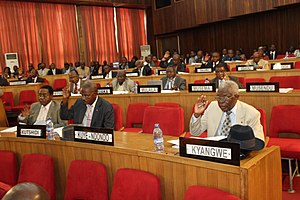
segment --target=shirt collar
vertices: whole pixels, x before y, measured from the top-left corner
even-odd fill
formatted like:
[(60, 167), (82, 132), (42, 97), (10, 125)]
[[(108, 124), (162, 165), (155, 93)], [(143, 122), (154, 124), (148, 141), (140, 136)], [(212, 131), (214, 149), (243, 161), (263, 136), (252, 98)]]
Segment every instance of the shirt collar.
[(50, 106), (52, 102), (52, 100), (45, 106), (42, 105), (42, 108), (44, 108), (48, 110), (49, 110)]
[(94, 109), (98, 100), (98, 95), (95, 100), (91, 106), (92, 106)]

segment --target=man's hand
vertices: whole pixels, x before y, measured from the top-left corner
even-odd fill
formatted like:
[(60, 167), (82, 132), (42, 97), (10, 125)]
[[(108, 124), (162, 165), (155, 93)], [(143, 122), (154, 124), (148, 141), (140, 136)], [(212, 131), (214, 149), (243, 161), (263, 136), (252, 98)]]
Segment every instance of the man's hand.
[(63, 93), (63, 102), (64, 104), (67, 103), (70, 96), (70, 90), (68, 84), (65, 88), (64, 87), (62, 91)]
[(24, 109), (21, 111), (21, 116), (24, 117), (28, 117), (30, 114), (30, 109), (29, 105), (25, 105)]
[(207, 107), (209, 102), (206, 100), (206, 96), (205, 95), (201, 95), (198, 99), (194, 107), (194, 116), (197, 118), (201, 115), (203, 114)]

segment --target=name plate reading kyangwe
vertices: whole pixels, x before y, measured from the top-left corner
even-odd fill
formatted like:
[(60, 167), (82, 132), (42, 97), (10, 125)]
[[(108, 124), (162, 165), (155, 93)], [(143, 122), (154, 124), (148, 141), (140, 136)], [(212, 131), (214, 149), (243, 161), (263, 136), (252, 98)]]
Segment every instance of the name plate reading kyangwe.
[(271, 69), (274, 70), (278, 70), (293, 69), (294, 67), (294, 63), (275, 63), (271, 64)]
[(158, 70), (158, 75), (166, 75), (166, 70)]
[(99, 75), (94, 75), (90, 77), (92, 80), (97, 79), (104, 79), (104, 75), (102, 74), (97, 74)]
[(46, 138), (46, 126), (44, 125), (18, 125), (17, 128), (17, 137), (37, 138)]
[(209, 73), (213, 72), (213, 68), (211, 67), (202, 67), (198, 68), (200, 67), (195, 67), (195, 73)]
[(10, 81), (9, 84), (10, 86), (19, 85), (25, 85), (26, 83), (26, 81), (24, 80), (20, 80), (22, 81)]
[(260, 82), (258, 83), (246, 83), (246, 92), (279, 92), (279, 82)]
[(139, 75), (139, 73), (137, 72), (126, 72), (126, 76), (129, 77), (138, 77)]
[(236, 71), (252, 71), (256, 70), (254, 66), (252, 65), (237, 65), (236, 67)]
[(63, 96), (63, 91), (61, 90), (56, 90), (58, 91), (53, 91), (53, 96)]
[(216, 92), (216, 84), (214, 83), (210, 83), (204, 84), (204, 83), (202, 84), (188, 84), (188, 88), (189, 92)]
[(138, 93), (160, 93), (161, 91), (161, 86), (159, 85), (139, 85), (138, 88)]
[(179, 138), (180, 142), (180, 156), (197, 159), (210, 161), (220, 163), (233, 165), (238, 166), (240, 166), (240, 145), (236, 143), (234, 143), (224, 142), (201, 139), (187, 138), (181, 137)]
[(98, 87), (98, 91), (97, 89), (98, 94), (113, 94), (113, 88), (111, 87), (100, 87), (99, 89)]

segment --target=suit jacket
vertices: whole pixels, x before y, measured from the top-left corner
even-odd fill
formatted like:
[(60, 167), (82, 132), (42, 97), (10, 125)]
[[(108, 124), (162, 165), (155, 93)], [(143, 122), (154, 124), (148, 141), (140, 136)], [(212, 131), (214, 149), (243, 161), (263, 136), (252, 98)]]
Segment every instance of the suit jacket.
[[(133, 92), (134, 88), (134, 81), (129, 78), (128, 78), (124, 81), (123, 86), (124, 84), (123, 88), (124, 86), (124, 91)], [(118, 83), (117, 79), (114, 79), (112, 82), (112, 86), (114, 91), (118, 91)]]
[[(244, 85), (243, 84), (239, 82), (238, 78), (234, 76), (228, 76), (230, 80), (231, 80), (237, 83), (239, 87), (239, 89), (244, 89)], [(209, 82), (211, 83), (215, 83), (216, 84), (216, 88), (219, 88), (219, 81), (220, 79), (216, 77)]]
[[(98, 98), (94, 110), (91, 123), (91, 127), (104, 128), (114, 128), (114, 112), (113, 108), (111, 104), (105, 100), (99, 97)], [(82, 124), (82, 123), (87, 107), (86, 105), (80, 97), (70, 109), (68, 109), (68, 104), (65, 104), (61, 105), (60, 111), (60, 115), (61, 119), (67, 120), (71, 120), (73, 119), (75, 124)]]
[[(52, 101), (47, 114), (47, 118), (50, 117), (52, 118), (52, 121), (54, 125), (54, 128), (66, 126), (68, 122), (61, 120), (60, 115), (60, 105), (58, 102), (54, 101)], [(42, 106), (40, 102), (35, 102), (37, 103), (33, 103), (30, 108), (30, 115), (23, 120), (19, 120), (22, 122), (27, 124), (28, 125), (33, 125), (36, 121), (40, 111), (41, 107)]]
[[(209, 67), (213, 68), (214, 71), (217, 64), (214, 66), (214, 63), (212, 61), (208, 61), (206, 65), (205, 66), (205, 67)], [(221, 63), (225, 64), (228, 70), (229, 72), (229, 70), (226, 63), (225, 63), (221, 61), (220, 60), (218, 64)]]
[[(269, 58), (271, 60), (275, 60), (277, 57), (278, 53), (279, 52), (275, 51), (275, 55), (272, 55), (275, 57), (272, 57), (271, 53), (269, 50), (266, 54)], [(274, 54), (274, 53), (273, 52), (273, 54)]]
[[(56, 68), (55, 70), (56, 76), (58, 74), (62, 74), (62, 71), (61, 70)], [(49, 69), (48, 73), (46, 74), (49, 75), (53, 75), (52, 69)]]
[(84, 71), (81, 67), (77, 67), (77, 69), (76, 69), (78, 73), (80, 78), (89, 77), (90, 75), (90, 68), (86, 66), (85, 65)]
[[(71, 93), (73, 93), (73, 92), (75, 85), (74, 83), (69, 82), (69, 88)], [(79, 81), (80, 87), (81, 90), (81, 87), (84, 82), (85, 81), (80, 78), (79, 80), (80, 82)], [(79, 89), (78, 92), (79, 94)]]
[[(65, 74), (67, 70), (64, 68), (61, 70), (62, 74)], [(69, 71), (77, 70), (75, 69), (77, 68), (73, 67), (68, 68), (71, 70)]]
[[(32, 77), (28, 77), (26, 81), (27, 85), (29, 83), (34, 83), (34, 79)], [(44, 81), (44, 79), (40, 77), (37, 77), (36, 83), (43, 83)]]
[[(186, 65), (184, 63), (180, 63), (175, 67), (177, 68), (177, 72), (185, 72), (186, 68)], [(175, 66), (173, 61), (170, 61), (168, 65), (169, 66)]]
[(223, 61), (232, 61), (241, 60), (239, 56), (235, 55), (235, 56), (231, 58), (231, 57), (228, 56), (230, 55), (226, 55), (223, 59)]
[(254, 63), (254, 61), (252, 60), (248, 60), (246, 63), (246, 65), (252, 65), (256, 68), (261, 69), (265, 69), (270, 70), (270, 67), (269, 62), (263, 59), (260, 59), (258, 63), (259, 64)]
[[(215, 136), (222, 117), (223, 111), (219, 107), (217, 101), (213, 101), (207, 108), (202, 116), (197, 118), (194, 122), (191, 117), (190, 124), (190, 131), (192, 135), (196, 136), (201, 135), (206, 129), (209, 137)], [(255, 137), (260, 139), (264, 142), (264, 137), (263, 128), (260, 122), (260, 113), (253, 107), (241, 101), (237, 101), (236, 106), (237, 106), (236, 113), (236, 124), (246, 125), (250, 126), (253, 130)]]
[[(39, 76), (43, 76), (47, 75), (47, 74), (49, 70), (48, 68), (44, 68), (44, 70), (40, 69), (38, 71)], [(45, 74), (42, 74), (43, 73)]]
[(9, 84), (7, 80), (7, 79), (4, 78), (0, 76), (0, 86), (8, 86)]
[[(150, 76), (152, 73), (152, 69), (148, 66), (150, 65), (145, 65), (143, 68), (142, 75), (145, 76)], [(136, 68), (131, 72), (137, 72), (139, 75), (140, 77), (140, 70)]]
[[(177, 75), (174, 83), (174, 87), (175, 86), (180, 90), (186, 90), (186, 80), (178, 76)], [(164, 78), (161, 78), (162, 82), (162, 86), (163, 88), (161, 89), (164, 89), (168, 79), (167, 77), (163, 77)]]

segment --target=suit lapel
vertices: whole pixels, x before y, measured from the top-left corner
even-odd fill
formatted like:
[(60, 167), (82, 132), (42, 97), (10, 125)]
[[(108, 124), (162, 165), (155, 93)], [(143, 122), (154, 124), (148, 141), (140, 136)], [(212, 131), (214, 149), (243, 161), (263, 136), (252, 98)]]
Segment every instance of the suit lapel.
[(242, 113), (241, 105), (239, 101), (237, 101), (236, 106), (237, 104), (236, 115), (236, 124), (240, 124), (243, 125), (245, 124), (244, 119), (244, 113)]
[(96, 119), (99, 112), (99, 107), (101, 106), (101, 102), (102, 103), (100, 98), (98, 96), (98, 99), (95, 106), (93, 113), (91, 124), (91, 126), (94, 126), (95, 122)]
[(40, 103), (37, 105), (36, 112), (34, 112), (32, 119), (32, 125), (35, 121), (36, 122), (38, 116), (41, 108), (41, 104)]
[(52, 115), (54, 111), (54, 102), (52, 101), (51, 103), (47, 114), (47, 118), (50, 117), (52, 118), (52, 121), (54, 121), (53, 116), (55, 115)]

